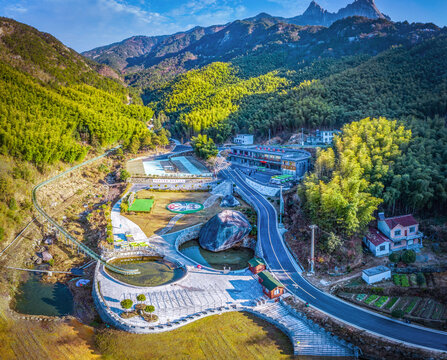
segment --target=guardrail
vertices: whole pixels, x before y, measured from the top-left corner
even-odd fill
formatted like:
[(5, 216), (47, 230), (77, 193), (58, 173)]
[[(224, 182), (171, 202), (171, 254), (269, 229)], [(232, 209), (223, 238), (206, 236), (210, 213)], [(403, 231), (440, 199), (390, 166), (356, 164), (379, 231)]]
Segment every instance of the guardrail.
[(32, 191), (32, 200), (35, 208), (41, 216), (51, 224), (71, 242), (79, 248), (87, 255), (95, 260), (101, 262), (106, 267), (112, 271), (126, 275), (132, 275), (141, 273), (136, 269), (126, 269), (107, 263), (107, 261), (103, 260), (101, 256), (76, 239), (71, 235), (42, 209), (37, 200), (37, 192), (40, 188), (70, 172), (104, 157), (114, 150), (119, 149), (120, 145), (111, 149), (99, 156), (84, 162), (73, 167), (35, 186)]

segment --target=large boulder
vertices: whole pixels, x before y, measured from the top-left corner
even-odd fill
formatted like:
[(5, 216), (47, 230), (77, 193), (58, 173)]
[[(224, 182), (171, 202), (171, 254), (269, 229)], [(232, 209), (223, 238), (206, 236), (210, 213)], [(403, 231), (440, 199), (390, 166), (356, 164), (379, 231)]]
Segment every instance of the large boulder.
[(202, 228), (199, 234), (199, 243), (202, 248), (210, 251), (217, 252), (225, 250), (242, 244), (243, 240), (250, 232), (252, 228), (248, 220), (241, 212), (232, 210), (224, 210), (210, 219)]
[(235, 207), (240, 205), (240, 202), (232, 195), (228, 195), (224, 196), (220, 204), (221, 207)]

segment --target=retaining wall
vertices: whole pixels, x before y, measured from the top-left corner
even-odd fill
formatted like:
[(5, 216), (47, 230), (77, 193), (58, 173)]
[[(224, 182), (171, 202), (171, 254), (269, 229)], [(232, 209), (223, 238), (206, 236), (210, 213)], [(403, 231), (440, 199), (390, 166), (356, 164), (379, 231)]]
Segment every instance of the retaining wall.
[(256, 182), (248, 177), (245, 178), (245, 179), (248, 185), (253, 188), (259, 192), (263, 195), (268, 196), (278, 196), (279, 194), (280, 189), (279, 188), (266, 185), (263, 185), (257, 182)]

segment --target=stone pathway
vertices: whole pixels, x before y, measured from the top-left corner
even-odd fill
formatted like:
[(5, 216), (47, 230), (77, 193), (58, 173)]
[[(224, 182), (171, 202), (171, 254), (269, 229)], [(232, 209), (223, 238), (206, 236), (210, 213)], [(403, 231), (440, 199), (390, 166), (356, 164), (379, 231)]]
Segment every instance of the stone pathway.
[(122, 199), (120, 199), (113, 207), (111, 213), (111, 224), (112, 222), (114, 240), (126, 240), (126, 234), (131, 234), (134, 242), (147, 242), (148, 238), (138, 225), (133, 222), (120, 214), (120, 207)]
[(282, 327), (284, 331), (288, 332), (294, 347), (294, 351), (295, 355), (308, 355), (343, 357), (352, 357), (354, 354), (353, 349), (344, 341), (330, 335), (322, 328), (303, 317), (298, 317), (288, 310), (288, 308), (281, 303), (268, 303), (254, 307), (254, 313), (258, 313), (266, 317), (271, 319)]

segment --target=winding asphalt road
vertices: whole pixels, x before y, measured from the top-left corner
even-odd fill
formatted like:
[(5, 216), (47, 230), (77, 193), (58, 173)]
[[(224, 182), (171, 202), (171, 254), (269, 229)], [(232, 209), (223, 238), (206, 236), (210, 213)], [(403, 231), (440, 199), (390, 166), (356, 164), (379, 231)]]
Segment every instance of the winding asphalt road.
[(447, 333), (404, 323), (366, 310), (343, 301), (329, 294), (323, 292), (312, 285), (301, 276), (302, 271), (291, 255), (279, 234), (277, 226), (277, 214), (273, 206), (259, 193), (248, 185), (240, 174), (236, 170), (229, 169), (222, 171), (223, 175), (233, 181), (244, 193), (254, 205), (258, 214), (258, 239), (261, 243), (264, 257), (271, 271), (286, 286), (287, 290), (321, 311), (332, 317), (351, 325), (383, 337), (387, 337), (399, 342), (407, 343), (408, 345), (446, 352), (447, 348)]

